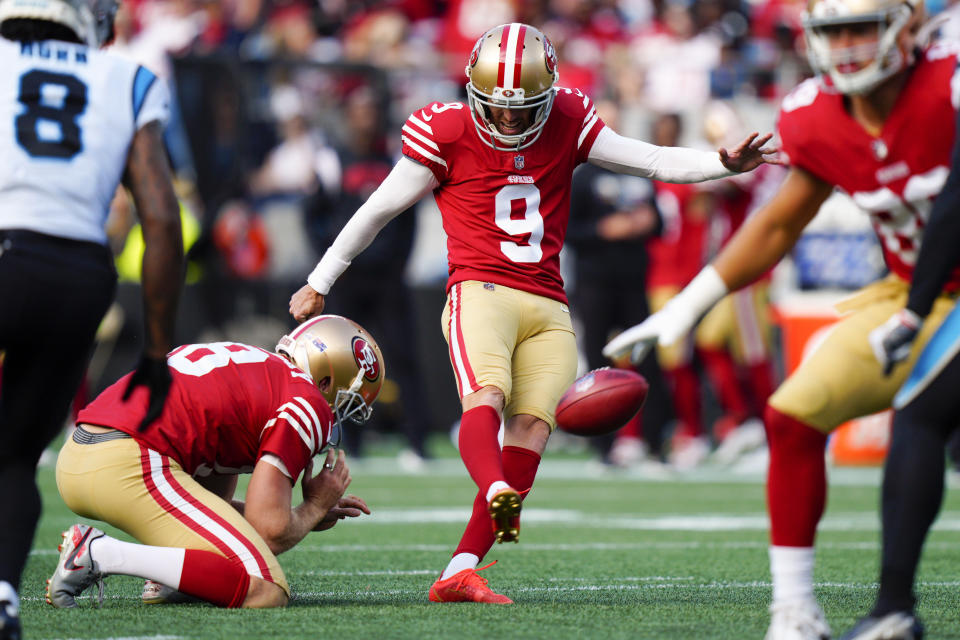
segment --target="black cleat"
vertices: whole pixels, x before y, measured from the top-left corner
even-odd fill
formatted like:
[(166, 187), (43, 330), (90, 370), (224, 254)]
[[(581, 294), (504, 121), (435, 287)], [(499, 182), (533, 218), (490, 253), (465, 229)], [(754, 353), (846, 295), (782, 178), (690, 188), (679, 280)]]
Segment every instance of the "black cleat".
[(924, 633), (923, 624), (909, 611), (895, 611), (879, 617), (868, 616), (860, 619), (856, 625), (848, 632), (840, 640), (922, 640)]
[(19, 618), (8, 601), (0, 601), (0, 640), (21, 640), (21, 628)]

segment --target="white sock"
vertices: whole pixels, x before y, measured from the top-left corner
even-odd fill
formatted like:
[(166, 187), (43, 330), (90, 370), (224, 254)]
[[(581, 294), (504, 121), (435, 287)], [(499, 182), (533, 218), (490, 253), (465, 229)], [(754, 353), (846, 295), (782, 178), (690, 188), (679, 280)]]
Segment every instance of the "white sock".
[(181, 548), (160, 547), (124, 542), (108, 536), (104, 536), (93, 541), (90, 547), (90, 552), (100, 571), (106, 575), (122, 574), (149, 579), (174, 588), (178, 587), (184, 563), (185, 550)]
[(453, 557), (441, 576), (441, 579), (445, 580), (465, 569), (473, 569), (479, 564), (479, 557), (470, 553), (459, 553)]
[(18, 616), (19, 610), (19, 603), (18, 594), (11, 584), (5, 581), (0, 581), (0, 601), (5, 601), (9, 603), (7, 607), (7, 614), (14, 617)]
[(511, 489), (510, 485), (503, 481), (494, 481), (487, 490), (486, 497), (488, 503), (496, 493), (505, 489)]
[(769, 550), (770, 564), (773, 587), (773, 604), (804, 599), (813, 599), (813, 583), (814, 551), (813, 547), (793, 547), (771, 546)]

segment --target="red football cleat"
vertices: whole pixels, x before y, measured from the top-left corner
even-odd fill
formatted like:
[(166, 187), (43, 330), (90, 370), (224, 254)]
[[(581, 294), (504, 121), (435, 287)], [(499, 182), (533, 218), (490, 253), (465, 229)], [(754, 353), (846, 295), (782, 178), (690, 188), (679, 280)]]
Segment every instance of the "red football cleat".
[(509, 488), (497, 492), (491, 499), (488, 505), (488, 511), (492, 520), (493, 532), (497, 543), (508, 542), (518, 542), (520, 523), (519, 519), (522, 503), (521, 495), (515, 489)]
[(494, 592), (487, 586), (488, 581), (477, 573), (491, 566), (497, 562), (493, 562), (478, 569), (465, 569), (445, 580), (438, 578), (429, 590), (429, 601), (434, 602), (472, 602), (494, 604), (513, 604), (512, 600), (505, 596)]

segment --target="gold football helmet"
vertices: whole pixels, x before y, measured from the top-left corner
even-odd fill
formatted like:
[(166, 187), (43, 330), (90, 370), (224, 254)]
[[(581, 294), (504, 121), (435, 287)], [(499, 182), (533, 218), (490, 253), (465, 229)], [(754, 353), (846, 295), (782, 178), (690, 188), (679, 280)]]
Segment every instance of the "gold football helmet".
[[(924, 15), (923, 0), (811, 0), (803, 16), (803, 24), (811, 66), (819, 73), (827, 75), (835, 88), (845, 94), (861, 94), (869, 91), (888, 78), (912, 63), (912, 50), (903, 51), (898, 41), (903, 31), (918, 26)], [(876, 40), (867, 44), (844, 47), (831, 47), (830, 35), (845, 26), (861, 29), (876, 29)]]
[[(482, 140), (493, 148), (510, 151), (527, 147), (537, 140), (548, 118), (555, 96), (554, 86), (558, 79), (556, 54), (553, 46), (543, 33), (533, 27), (519, 23), (510, 23), (490, 29), (479, 38), (472, 51), (465, 72), (469, 80), (466, 86), (468, 102), (475, 126)], [(518, 135), (503, 135), (489, 119), (489, 107), (529, 108), (537, 110), (531, 126)]]
[(321, 315), (308, 320), (280, 339), (275, 351), (291, 360), (298, 367), (309, 374), (332, 408), (338, 424), (345, 420), (361, 423), (369, 419), (372, 413), (372, 406), (380, 391), (385, 372), (382, 354), (375, 340), (361, 326), (346, 318), (335, 315)]

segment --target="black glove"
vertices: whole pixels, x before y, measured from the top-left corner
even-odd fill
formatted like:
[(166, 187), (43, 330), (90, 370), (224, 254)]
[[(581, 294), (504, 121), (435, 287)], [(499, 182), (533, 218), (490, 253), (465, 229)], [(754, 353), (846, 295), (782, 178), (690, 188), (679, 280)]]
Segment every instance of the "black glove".
[(889, 375), (896, 364), (908, 358), (911, 350), (912, 344), (923, 320), (907, 308), (893, 315), (882, 325), (870, 332), (868, 338), (873, 351), (876, 358), (881, 365), (885, 376)]
[(147, 387), (149, 394), (148, 406), (146, 414), (138, 428), (139, 431), (143, 431), (155, 420), (161, 415), (172, 381), (169, 371), (166, 358), (157, 359), (142, 355), (136, 369), (130, 379), (122, 397), (126, 402), (137, 386), (143, 385)]

